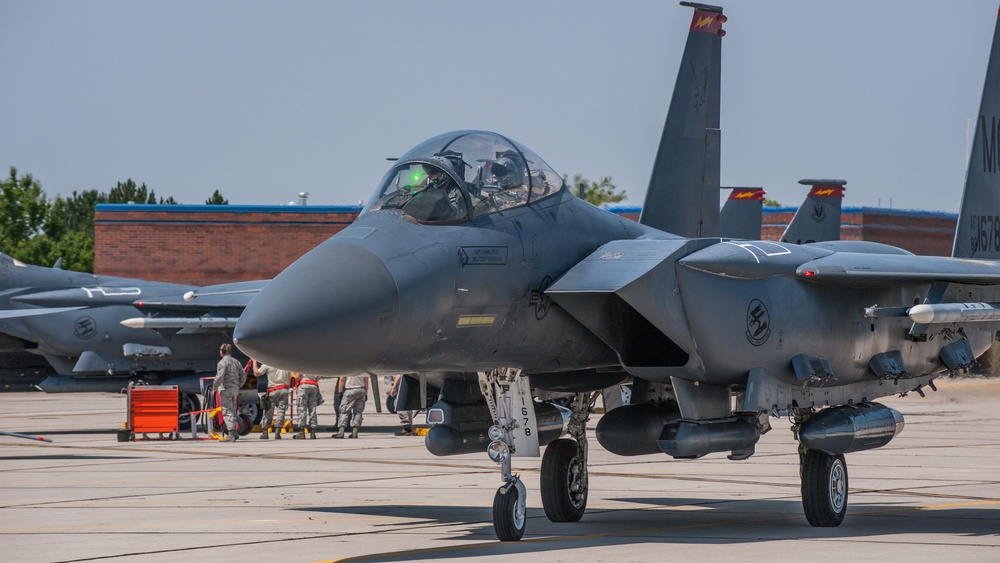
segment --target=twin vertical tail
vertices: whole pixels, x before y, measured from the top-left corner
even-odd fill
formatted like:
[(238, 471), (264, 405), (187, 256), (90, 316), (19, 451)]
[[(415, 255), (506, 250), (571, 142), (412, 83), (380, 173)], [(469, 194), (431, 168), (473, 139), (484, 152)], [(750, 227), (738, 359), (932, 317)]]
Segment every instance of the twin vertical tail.
[(798, 183), (812, 187), (804, 203), (799, 208), (781, 237), (781, 241), (797, 244), (840, 240), (842, 202), (846, 181), (830, 179), (818, 180), (803, 179)]
[(997, 19), (980, 109), (977, 117), (964, 191), (952, 252), (952, 257), (1000, 259), (1000, 11)]
[(720, 215), (718, 201), (720, 185), (720, 131), (721, 41), (725, 33), (721, 26), (727, 21), (720, 7), (681, 1), (682, 6), (694, 8), (694, 14), (650, 180), (639, 223), (686, 237), (712, 237), (720, 235)]
[(765, 191), (758, 187), (735, 187), (731, 188), (722, 188), (732, 190), (720, 213), (721, 222), (720, 227), (721, 237), (750, 240), (757, 240), (761, 239), (762, 213)]

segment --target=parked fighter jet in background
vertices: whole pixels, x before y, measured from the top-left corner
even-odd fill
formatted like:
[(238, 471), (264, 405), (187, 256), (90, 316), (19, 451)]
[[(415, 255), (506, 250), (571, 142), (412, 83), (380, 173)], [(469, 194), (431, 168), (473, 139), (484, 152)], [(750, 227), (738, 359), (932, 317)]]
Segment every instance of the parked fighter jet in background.
[(735, 187), (733, 188), (722, 188), (732, 190), (726, 202), (720, 212), (720, 224), (721, 236), (725, 238), (731, 238), (753, 240), (759, 239), (761, 235), (762, 219), (762, 209), (765, 193), (764, 188), (754, 187)]
[[(182, 413), (198, 409), (199, 377), (216, 371), (219, 343), (230, 339), (235, 320), (252, 295), (264, 282), (246, 282), (205, 288), (68, 271), (25, 264), (0, 253), (0, 339), (5, 351), (29, 352), (43, 356), (56, 371), (38, 386), (46, 392), (106, 391), (117, 392), (131, 381), (142, 379), (150, 383), (179, 385), (182, 395)], [(209, 294), (195, 302), (185, 301), (183, 296), (191, 292)], [(130, 321), (133, 326), (150, 327), (158, 323), (159, 330), (138, 330), (121, 325)], [(165, 313), (182, 315), (166, 323)]]
[(842, 199), (843, 200), (846, 181), (829, 179), (818, 180), (804, 179), (798, 182), (811, 187), (805, 202), (801, 205), (781, 237), (781, 241), (797, 244), (840, 240)]
[[(494, 133), (464, 131), (437, 136), (413, 148), (389, 170), (357, 221), (289, 266), (257, 294), (240, 317), (233, 336), (240, 349), (269, 364), (307, 373), (425, 372), (439, 399), (428, 411), (427, 447), (437, 454), (484, 450), (500, 465), (504, 483), (494, 497), (493, 524), (500, 540), (518, 540), (525, 530), (525, 488), (509, 464), (511, 455), (534, 455), (547, 443), (541, 465), (541, 493), (545, 514), (553, 521), (578, 521), (584, 514), (588, 494), (586, 420), (597, 391), (633, 376), (631, 403), (605, 414), (595, 429), (599, 443), (619, 455), (664, 453), (683, 460), (726, 451), (734, 461), (751, 457), (772, 416), (790, 416), (801, 453), (802, 503), (807, 520), (814, 526), (838, 526), (846, 515), (848, 495), (847, 453), (884, 446), (903, 428), (902, 414), (872, 400), (919, 389), (944, 372), (965, 369), (991, 344), (1000, 319), (1000, 231), (1000, 164), (985, 142), (995, 138), (1000, 108), (1000, 35), (995, 36), (953, 257), (924, 257), (882, 244), (850, 240), (803, 244), (684, 237), (717, 237), (717, 167), (720, 48), (725, 19), (721, 8), (683, 2), (695, 10), (640, 223), (631, 222), (577, 200), (542, 159), (522, 145)], [(559, 409), (531, 401), (530, 388), (576, 392), (565, 439)], [(695, 178), (705, 192), (680, 210), (665, 194), (677, 180)], [(693, 216), (681, 236), (660, 229), (683, 222)], [(396, 408), (410, 408), (401, 394)]]

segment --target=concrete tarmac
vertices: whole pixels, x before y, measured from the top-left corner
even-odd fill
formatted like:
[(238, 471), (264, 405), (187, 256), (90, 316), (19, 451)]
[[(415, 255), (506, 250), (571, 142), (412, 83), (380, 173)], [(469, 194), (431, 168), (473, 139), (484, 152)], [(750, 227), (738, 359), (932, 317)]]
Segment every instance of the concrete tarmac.
[[(261, 440), (253, 433), (234, 443), (184, 439), (117, 442), (115, 433), (126, 419), (126, 398), (110, 394), (1, 393), (0, 430), (48, 436), (52, 444), (0, 436), (3, 494), (0, 498), (0, 561), (463, 561), (476, 559), (486, 561), (1000, 561), (1000, 380), (958, 380), (938, 382), (939, 392), (883, 400), (904, 413), (907, 428), (885, 448), (847, 455), (850, 489), (848, 516), (839, 528), (810, 528), (802, 514), (796, 447), (785, 420), (772, 419), (773, 430), (761, 439), (754, 457), (737, 463), (718, 453), (696, 461), (676, 461), (664, 455), (617, 458), (601, 448), (591, 434), (590, 491), (588, 510), (580, 523), (550, 523), (543, 514), (539, 493), (539, 459), (517, 458), (514, 464), (529, 490), (527, 532), (520, 543), (498, 543), (491, 526), (491, 503), (500, 481), (498, 468), (481, 453), (439, 459), (425, 451), (421, 437), (395, 437), (396, 415), (375, 413), (370, 401), (359, 440), (332, 440), (330, 427), (316, 440)], [(320, 424), (333, 424), (330, 402), (321, 407)]]

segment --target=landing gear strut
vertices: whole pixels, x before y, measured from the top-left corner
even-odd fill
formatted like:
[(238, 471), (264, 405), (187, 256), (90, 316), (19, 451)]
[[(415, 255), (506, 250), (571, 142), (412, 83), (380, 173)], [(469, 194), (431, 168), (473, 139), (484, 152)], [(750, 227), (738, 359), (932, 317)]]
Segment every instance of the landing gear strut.
[[(495, 424), (489, 430), (490, 444), (487, 451), (491, 459), (500, 465), (503, 484), (497, 491), (494, 498), (492, 515), (495, 534), (500, 541), (517, 541), (523, 537), (526, 521), (526, 489), (519, 476), (512, 474), (511, 458), (516, 449), (514, 432), (518, 428), (520, 436), (530, 438), (535, 434), (533, 405), (525, 404), (520, 412), (526, 416), (530, 408), (531, 418), (524, 418), (524, 425), (520, 424), (514, 407), (515, 395), (520, 396), (520, 402), (531, 402), (530, 390), (518, 380), (521, 371), (502, 368), (479, 374), (480, 387)], [(535, 443), (534, 447), (537, 451), (537, 436), (534, 436)]]

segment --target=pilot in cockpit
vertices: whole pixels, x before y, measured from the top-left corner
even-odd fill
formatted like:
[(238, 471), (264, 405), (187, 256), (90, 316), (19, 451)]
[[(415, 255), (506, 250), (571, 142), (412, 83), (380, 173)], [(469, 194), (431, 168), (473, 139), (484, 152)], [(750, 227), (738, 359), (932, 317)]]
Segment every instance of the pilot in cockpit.
[(443, 222), (459, 220), (466, 217), (466, 204), (462, 194), (452, 177), (440, 168), (432, 165), (425, 164), (426, 180), (412, 191), (412, 198), (401, 208), (405, 213), (418, 220), (432, 222)]

